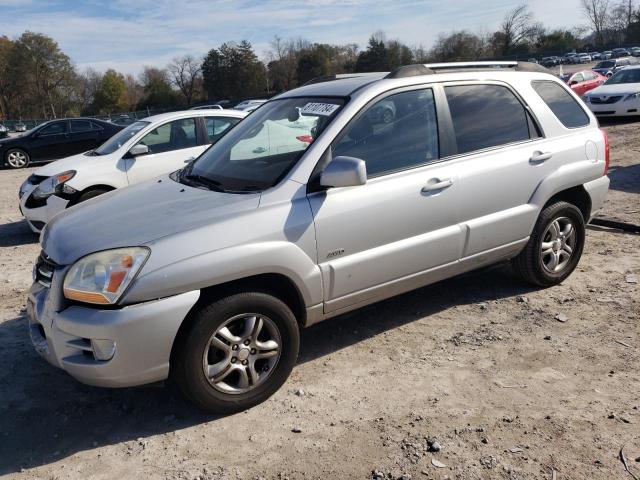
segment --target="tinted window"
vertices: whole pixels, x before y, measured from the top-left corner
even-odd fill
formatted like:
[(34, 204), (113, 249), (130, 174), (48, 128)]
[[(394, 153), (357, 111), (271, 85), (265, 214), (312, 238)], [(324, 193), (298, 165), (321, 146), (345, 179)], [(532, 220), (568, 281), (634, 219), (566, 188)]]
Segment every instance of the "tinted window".
[(228, 129), (239, 122), (241, 120), (238, 118), (224, 117), (205, 117), (205, 123), (206, 129), (209, 141), (209, 143), (213, 143), (219, 139)]
[(555, 82), (551, 81), (536, 81), (531, 83), (534, 89), (565, 127), (570, 128), (580, 127), (589, 124), (590, 120), (588, 116), (578, 103), (562, 86)]
[(197, 146), (196, 129), (195, 119), (189, 118), (177, 120), (161, 125), (150, 132), (140, 140), (139, 144), (143, 144), (148, 146), (151, 153), (159, 153), (193, 147)]
[(90, 131), (93, 129), (92, 124), (90, 121), (84, 120), (71, 120), (70, 122), (71, 128), (71, 132), (77, 133)]
[(40, 135), (48, 135), (61, 134), (66, 133), (66, 122), (57, 122), (44, 126), (40, 131)]
[(375, 176), (423, 164), (439, 158), (439, 150), (436, 112), (432, 89), (425, 89), (395, 94), (378, 101), (363, 112), (348, 126), (332, 148), (332, 156), (350, 156), (365, 160), (368, 177)]
[(458, 150), (459, 154), (530, 139), (528, 114), (522, 104), (508, 88), (497, 85), (467, 85), (461, 86), (446, 87), (445, 91), (451, 113)]

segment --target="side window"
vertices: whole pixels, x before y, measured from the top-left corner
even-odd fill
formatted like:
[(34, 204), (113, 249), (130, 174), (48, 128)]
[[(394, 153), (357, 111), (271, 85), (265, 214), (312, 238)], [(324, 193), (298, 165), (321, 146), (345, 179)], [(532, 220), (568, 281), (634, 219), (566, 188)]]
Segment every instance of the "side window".
[(91, 122), (93, 131), (94, 130), (103, 130), (103, 127), (100, 125), (94, 122)]
[(460, 86), (445, 87), (445, 91), (450, 110), (459, 154), (465, 153), (531, 139), (529, 117), (523, 105), (508, 88), (498, 85), (464, 85)]
[(573, 81), (577, 82), (579, 83), (584, 81), (586, 79), (583, 76), (583, 74), (577, 74), (573, 77)]
[(240, 120), (239, 118), (227, 117), (205, 117), (205, 124), (208, 137), (209, 143), (213, 143), (219, 139), (227, 130), (239, 122)]
[(582, 127), (590, 123), (589, 117), (583, 109), (568, 91), (556, 82), (544, 80), (542, 81), (535, 81), (531, 83), (533, 88), (565, 127), (570, 128)]
[(91, 131), (93, 129), (92, 124), (90, 121), (86, 120), (72, 120), (70, 121), (71, 131), (73, 133), (79, 133)]
[(195, 118), (177, 120), (161, 125), (150, 132), (140, 140), (139, 144), (143, 144), (148, 146), (151, 153), (160, 153), (182, 149), (197, 146), (196, 129)]
[(350, 156), (365, 160), (368, 178), (424, 164), (439, 158), (438, 128), (433, 91), (429, 89), (422, 89), (393, 94), (375, 103), (359, 114), (332, 145), (332, 156)]
[(49, 135), (62, 134), (66, 133), (67, 129), (67, 121), (57, 122), (46, 126), (40, 131), (40, 135)]

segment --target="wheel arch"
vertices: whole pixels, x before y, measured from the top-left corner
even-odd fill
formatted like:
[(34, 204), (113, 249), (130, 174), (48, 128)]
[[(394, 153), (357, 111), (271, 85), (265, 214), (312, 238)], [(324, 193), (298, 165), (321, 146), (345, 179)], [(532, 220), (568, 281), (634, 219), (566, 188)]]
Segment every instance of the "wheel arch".
[(302, 294), (292, 279), (280, 273), (265, 273), (234, 280), (202, 288), (200, 296), (181, 324), (173, 341), (170, 357), (172, 361), (185, 336), (189, 331), (194, 320), (194, 312), (206, 304), (219, 299), (239, 293), (250, 291), (263, 293), (271, 295), (285, 303), (292, 311), (300, 328), (306, 324), (306, 309)]
[(585, 223), (589, 221), (592, 205), (591, 198), (583, 185), (578, 185), (558, 192), (551, 197), (544, 205), (541, 210), (543, 210), (550, 205), (559, 201), (563, 201), (575, 205), (582, 213)]

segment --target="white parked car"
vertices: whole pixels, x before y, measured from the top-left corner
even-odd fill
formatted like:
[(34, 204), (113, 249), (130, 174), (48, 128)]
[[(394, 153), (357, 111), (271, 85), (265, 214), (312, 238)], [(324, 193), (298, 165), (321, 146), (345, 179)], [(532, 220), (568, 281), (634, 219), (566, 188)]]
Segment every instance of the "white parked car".
[(616, 72), (601, 86), (586, 93), (583, 99), (596, 116), (635, 116), (640, 115), (640, 65), (628, 66)]
[(249, 112), (254, 110), (268, 101), (264, 99), (254, 99), (252, 100), (246, 100), (241, 102), (234, 107), (233, 108), (234, 110), (245, 111)]
[(39, 232), (52, 217), (65, 209), (106, 192), (177, 170), (197, 157), (228, 130), (246, 116), (246, 112), (231, 110), (190, 110), (156, 115), (137, 121), (115, 135), (97, 149), (62, 159), (37, 169), (19, 188), (20, 208), (33, 232)]

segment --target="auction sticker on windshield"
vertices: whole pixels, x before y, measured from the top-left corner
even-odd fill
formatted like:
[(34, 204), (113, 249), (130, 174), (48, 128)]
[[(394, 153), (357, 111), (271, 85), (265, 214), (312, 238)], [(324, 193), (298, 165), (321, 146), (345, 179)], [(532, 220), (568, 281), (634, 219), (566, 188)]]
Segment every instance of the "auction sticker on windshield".
[(307, 103), (301, 110), (302, 114), (312, 115), (316, 115), (329, 116), (333, 114), (340, 106), (340, 105), (324, 103)]

